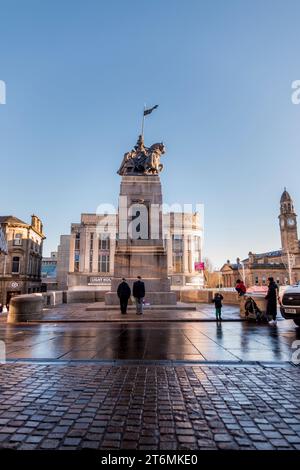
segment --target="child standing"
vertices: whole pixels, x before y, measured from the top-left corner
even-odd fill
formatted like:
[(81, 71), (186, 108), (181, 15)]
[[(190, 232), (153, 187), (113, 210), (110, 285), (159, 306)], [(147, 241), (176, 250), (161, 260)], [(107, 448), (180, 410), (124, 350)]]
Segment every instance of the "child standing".
[(223, 297), (220, 293), (216, 293), (212, 301), (215, 305), (216, 313), (216, 321), (222, 321), (221, 313), (222, 309), (222, 303)]

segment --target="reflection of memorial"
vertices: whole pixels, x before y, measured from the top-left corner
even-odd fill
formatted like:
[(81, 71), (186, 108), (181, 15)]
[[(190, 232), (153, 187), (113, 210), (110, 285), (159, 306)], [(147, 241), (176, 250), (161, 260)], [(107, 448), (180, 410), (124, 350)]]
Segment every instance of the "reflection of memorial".
[(163, 144), (156, 144), (148, 148), (144, 146), (143, 138), (140, 136), (135, 149), (124, 156), (123, 161), (118, 173), (122, 175), (118, 222), (118, 239), (116, 243), (114, 261), (114, 275), (111, 286), (111, 291), (105, 295), (106, 304), (117, 304), (118, 300), (116, 293), (117, 287), (122, 277), (125, 277), (131, 285), (138, 275), (142, 276), (146, 286), (146, 300), (153, 304), (176, 304), (176, 294), (170, 290), (170, 282), (168, 275), (167, 253), (163, 240), (162, 191), (159, 173), (162, 169), (160, 162), (160, 156), (165, 152)]

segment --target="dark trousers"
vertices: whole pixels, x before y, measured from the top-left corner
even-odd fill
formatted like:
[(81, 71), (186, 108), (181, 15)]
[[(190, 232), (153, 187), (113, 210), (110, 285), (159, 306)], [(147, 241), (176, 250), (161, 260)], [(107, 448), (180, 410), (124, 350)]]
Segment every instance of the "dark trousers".
[(216, 317), (217, 321), (219, 319), (221, 319), (221, 315), (222, 307), (216, 307)]
[(120, 305), (121, 313), (125, 314), (127, 312), (128, 298), (126, 297), (120, 297)]
[(269, 301), (267, 305), (267, 312), (266, 312), (268, 317), (270, 317), (275, 321), (276, 321), (277, 313), (277, 304), (276, 300), (274, 301)]

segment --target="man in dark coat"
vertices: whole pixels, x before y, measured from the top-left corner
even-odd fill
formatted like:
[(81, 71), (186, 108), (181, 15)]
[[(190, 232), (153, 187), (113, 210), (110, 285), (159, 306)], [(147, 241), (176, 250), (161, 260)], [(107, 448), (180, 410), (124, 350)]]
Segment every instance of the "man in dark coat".
[(272, 320), (268, 323), (275, 326), (276, 324), (277, 309), (278, 287), (273, 277), (269, 277), (268, 280), (269, 281), (268, 290), (267, 294), (265, 298), (267, 299), (267, 308), (266, 313), (268, 317), (272, 317)]
[(119, 298), (120, 302), (120, 307), (122, 315), (127, 313), (127, 309), (128, 301), (130, 297), (131, 293), (131, 290), (128, 284), (125, 279), (126, 278), (122, 278), (122, 282), (119, 285), (117, 290), (117, 294)]
[(136, 314), (141, 315), (143, 312), (143, 299), (145, 296), (145, 285), (140, 276), (138, 276), (136, 281), (134, 282), (133, 287), (133, 296), (135, 297), (136, 305)]

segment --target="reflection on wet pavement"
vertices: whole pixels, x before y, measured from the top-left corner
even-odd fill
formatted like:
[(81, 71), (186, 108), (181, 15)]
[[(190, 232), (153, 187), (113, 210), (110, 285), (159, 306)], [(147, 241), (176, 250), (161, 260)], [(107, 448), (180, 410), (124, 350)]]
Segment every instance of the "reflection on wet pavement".
[(291, 346), (294, 340), (300, 339), (300, 328), (295, 327), (293, 321), (278, 321), (278, 327), (245, 323), (231, 322), (221, 324), (189, 322), (163, 323), (82, 323), (19, 325), (14, 326), (1, 323), (0, 328), (0, 339), (4, 341), (6, 346), (7, 359), (43, 359), (78, 360), (95, 359), (99, 360), (132, 359), (163, 360), (238, 361), (273, 361), (278, 362), (291, 360), (292, 351)]

